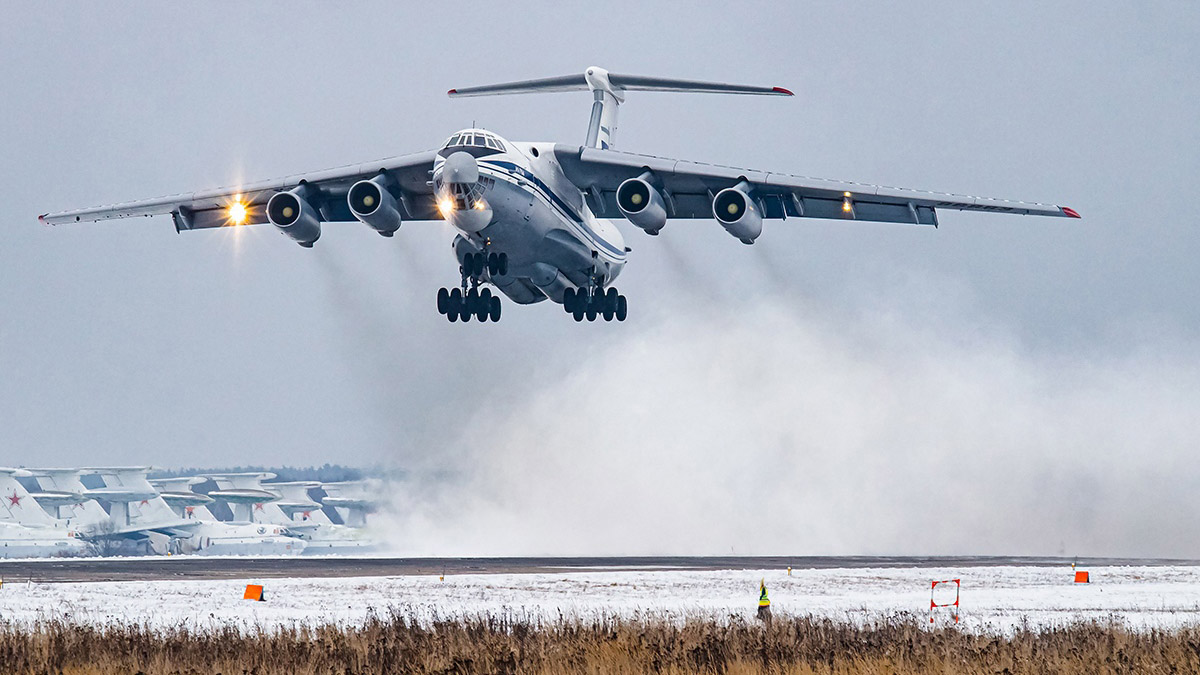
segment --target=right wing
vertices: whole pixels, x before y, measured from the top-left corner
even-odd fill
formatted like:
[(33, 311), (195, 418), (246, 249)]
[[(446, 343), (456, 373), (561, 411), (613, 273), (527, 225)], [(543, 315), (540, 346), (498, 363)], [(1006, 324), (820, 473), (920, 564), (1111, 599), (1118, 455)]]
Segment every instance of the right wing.
[(558, 144), (553, 151), (567, 178), (588, 195), (589, 204), (597, 215), (604, 217), (620, 217), (615, 194), (622, 181), (650, 172), (658, 182), (667, 204), (668, 217), (674, 219), (713, 219), (712, 203), (715, 193), (744, 181), (749, 185), (764, 217), (769, 219), (814, 218), (937, 225), (936, 209), (946, 209), (1079, 218), (1079, 214), (1070, 208), (1053, 205), (922, 191), (759, 171), (601, 149)]
[[(40, 222), (50, 225), (81, 222), (93, 222), (138, 216), (171, 215), (178, 231), (238, 225), (267, 223), (265, 204), (276, 192), (290, 190), (305, 182), (311, 189), (308, 199), (326, 222), (355, 221), (346, 199), (349, 188), (359, 180), (372, 178), (382, 173), (389, 177), (389, 189), (396, 198), (404, 220), (442, 220), (436, 207), (432, 188), (429, 184), (435, 151), (418, 153), (249, 184), (84, 209), (47, 214), (39, 217)], [(236, 223), (230, 220), (229, 207), (236, 202), (247, 207), (244, 222)]]

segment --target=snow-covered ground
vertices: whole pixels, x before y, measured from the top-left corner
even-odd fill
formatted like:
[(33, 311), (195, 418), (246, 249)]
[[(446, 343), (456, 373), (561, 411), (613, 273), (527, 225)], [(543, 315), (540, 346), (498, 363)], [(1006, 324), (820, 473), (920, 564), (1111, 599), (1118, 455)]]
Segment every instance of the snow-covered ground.
[[(91, 623), (142, 623), (158, 626), (185, 625), (196, 628), (236, 625), (245, 628), (325, 623), (353, 624), (373, 613), (386, 614), (393, 608), (423, 618), (503, 613), (526, 617), (585, 617), (598, 615), (753, 616), (757, 604), (759, 580), (766, 579), (774, 612), (861, 621), (906, 613), (928, 622), (931, 580), (960, 578), (962, 626), (970, 630), (1005, 631), (1026, 622), (1034, 626), (1062, 624), (1082, 619), (1117, 620), (1137, 629), (1200, 623), (1200, 567), (1115, 567), (1090, 569), (1092, 584), (1074, 584), (1070, 567), (971, 567), (957, 568), (795, 570), (729, 571), (656, 570), (652, 571), (581, 571), (552, 574), (499, 574), (438, 577), (379, 577), (245, 580), (60, 583), (5, 583), (0, 591), (0, 620), (21, 623), (54, 618)], [(267, 602), (241, 600), (246, 583), (264, 583)], [(939, 624), (948, 620), (948, 610), (938, 610)]]

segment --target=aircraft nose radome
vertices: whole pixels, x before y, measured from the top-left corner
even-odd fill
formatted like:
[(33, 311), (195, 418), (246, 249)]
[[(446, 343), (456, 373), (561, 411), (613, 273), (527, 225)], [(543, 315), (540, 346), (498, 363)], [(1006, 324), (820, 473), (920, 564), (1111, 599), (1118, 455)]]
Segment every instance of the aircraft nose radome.
[(475, 158), (468, 153), (460, 151), (452, 154), (445, 160), (442, 170), (442, 181), (448, 184), (473, 184), (479, 181), (479, 169)]

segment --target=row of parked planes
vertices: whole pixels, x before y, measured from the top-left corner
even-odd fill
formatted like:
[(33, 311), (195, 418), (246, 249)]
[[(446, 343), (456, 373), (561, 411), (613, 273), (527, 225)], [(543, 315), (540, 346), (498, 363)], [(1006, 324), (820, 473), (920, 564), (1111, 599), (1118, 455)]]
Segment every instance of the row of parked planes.
[[(100, 555), (165, 555), (169, 554), (250, 555), (351, 554), (368, 552), (375, 546), (365, 532), (366, 516), (377, 506), (370, 495), (381, 493), (375, 481), (323, 483), (313, 481), (265, 482), (277, 476), (270, 472), (207, 474), (199, 476), (149, 479), (151, 467), (28, 469), (0, 468), (0, 558), (57, 557)], [(214, 510), (232, 516), (222, 519), (214, 515)], [(205, 494), (195, 490), (199, 485), (210, 489)], [(311, 494), (320, 491), (319, 502)]]

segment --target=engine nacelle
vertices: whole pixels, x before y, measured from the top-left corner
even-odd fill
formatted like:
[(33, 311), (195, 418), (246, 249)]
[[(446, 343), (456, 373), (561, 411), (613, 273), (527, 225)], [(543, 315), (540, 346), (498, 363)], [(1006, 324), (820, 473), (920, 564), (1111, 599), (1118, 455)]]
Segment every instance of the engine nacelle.
[(619, 187), (616, 194), (618, 208), (628, 220), (651, 235), (657, 235), (666, 224), (667, 216), (664, 200), (659, 192), (643, 177), (626, 179)]
[(401, 227), (402, 217), (395, 198), (384, 186), (383, 176), (368, 180), (363, 180), (356, 183), (348, 190), (347, 198), (350, 210), (357, 219), (384, 236), (390, 237)]
[(713, 214), (726, 230), (745, 244), (752, 244), (762, 231), (763, 219), (759, 206), (750, 195), (750, 186), (743, 180), (737, 185), (718, 192), (713, 200)]
[(305, 191), (303, 185), (293, 190), (274, 194), (267, 203), (267, 219), (284, 234), (304, 247), (311, 248), (321, 235), (321, 215), (303, 196)]

